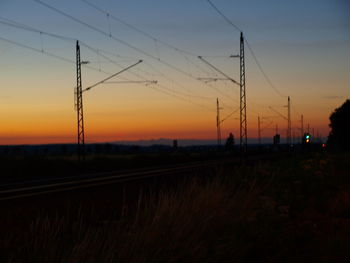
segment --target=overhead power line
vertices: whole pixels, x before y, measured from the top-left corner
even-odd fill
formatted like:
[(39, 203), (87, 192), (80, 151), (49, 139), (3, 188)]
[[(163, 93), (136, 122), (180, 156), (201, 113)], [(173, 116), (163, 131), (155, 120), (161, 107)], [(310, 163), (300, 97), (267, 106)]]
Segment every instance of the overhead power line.
[(221, 119), (220, 123), (221, 121), (221, 123), (229, 118), (234, 114), (240, 110), (239, 106), (238, 108), (237, 108), (232, 112), (225, 117), (226, 118)]
[[(188, 55), (196, 58), (198, 55), (192, 52), (185, 50), (158, 38), (147, 32), (127, 22), (105, 10), (104, 10), (95, 4), (90, 2), (91, 1), (83, 0), (79, 0), (82, 2), (88, 5), (99, 12), (103, 13), (108, 17), (106, 18), (111, 18), (116, 21), (143, 35), (156, 42), (156, 43), (160, 43), (167, 47), (183, 54), (184, 58), (191, 64), (193, 65), (200, 70), (204, 72), (197, 63), (194, 62), (186, 57), (186, 55)], [(228, 57), (226, 56), (211, 56), (214, 57)], [(207, 71), (206, 74), (210, 74)], [(109, 26), (110, 28), (110, 23)]]
[[(75, 61), (62, 57), (46, 51), (41, 51), (43, 50), (39, 49), (14, 41), (1, 37), (0, 36), (0, 40), (23, 48), (31, 50), (35, 52), (43, 54), (63, 61), (71, 64), (75, 64)], [(157, 88), (149, 85), (145, 86), (147, 87), (167, 95), (181, 100), (197, 106), (205, 109), (210, 111), (214, 111), (214, 109), (205, 106), (194, 102), (187, 98), (180, 96), (182, 95), (173, 94), (168, 91), (162, 90), (161, 88)], [(104, 71), (100, 71), (99, 69), (89, 66), (85, 65), (84, 67), (110, 75), (111, 73)]]
[[(112, 63), (120, 67), (121, 68), (123, 68), (123, 66), (110, 58), (109, 56), (106, 56), (102, 53), (111, 54), (113, 55), (113, 53), (109, 52), (96, 48), (90, 46), (83, 42), (81, 44), (90, 50), (96, 53), (103, 58)], [(157, 84), (160, 88), (169, 91), (167, 92), (178, 94), (178, 96), (192, 97), (193, 98), (208, 99), (208, 97), (190, 94), (178, 91), (179, 90), (173, 90), (159, 83), (159, 81), (155, 82), (153, 80), (153, 84)], [(151, 82), (142, 76), (130, 70), (130, 74), (134, 75), (134, 76), (143, 80), (142, 82), (139, 81), (133, 82), (139, 84), (147, 82)], [(148, 75), (152, 75), (148, 72), (142, 69), (138, 70)], [(167, 80), (171, 81), (169, 77), (168, 79), (164, 74), (161, 75), (167, 79)], [(130, 80), (123, 78), (124, 79), (130, 83)], [(179, 82), (176, 84), (180, 86)], [(145, 63), (149, 65), (151, 64)]]
[[(105, 56), (103, 53), (110, 55), (113, 55), (118, 57), (122, 57), (111, 52), (95, 48), (92, 47), (81, 41), (81, 45), (84, 46), (92, 51), (96, 53), (100, 56), (104, 58), (108, 61), (122, 68), (124, 67), (110, 58), (109, 56)], [(157, 82), (158, 86), (169, 91), (173, 93), (178, 93), (183, 96), (186, 96), (194, 98), (205, 99), (212, 100), (212, 97), (207, 97), (200, 95), (196, 95), (173, 90), (166, 88), (163, 84), (162, 86), (158, 80)], [(150, 67), (166, 80), (174, 84), (175, 84), (188, 92), (188, 91), (183, 85), (162, 73), (161, 71), (155, 68), (152, 64), (148, 63), (145, 60), (145, 64)], [(216, 88), (209, 85), (207, 86), (209, 86), (220, 93), (224, 96), (226, 97), (230, 97), (229, 95)], [(139, 69), (139, 71), (144, 73), (148, 75), (152, 75), (151, 73), (146, 71), (147, 70)], [(130, 71), (130, 73), (137, 77), (142, 78), (140, 75), (132, 71)]]
[(207, 0), (207, 1), (213, 9), (225, 19), (227, 23), (228, 23), (232, 26), (237, 30), (240, 32), (242, 32), (242, 30), (229, 19), (209, 0)]
[[(3, 21), (0, 20), (0, 24), (31, 32), (36, 33), (40, 33), (40, 35), (45, 35), (66, 41), (70, 43), (79, 40), (73, 38), (52, 33), (35, 28), (28, 26), (6, 18), (0, 17)], [(69, 63), (75, 64), (74, 61), (54, 54), (46, 51), (43, 49), (34, 48), (27, 45), (4, 38), (0, 38), (2, 40), (15, 45), (40, 53), (62, 60)], [(108, 56), (103, 55), (103, 53), (116, 56), (117, 57), (124, 57), (111, 52), (107, 51), (97, 48), (95, 48), (81, 41), (79, 41), (81, 45), (96, 53), (100, 56), (104, 58), (108, 61), (116, 65), (121, 68), (124, 67), (122, 65), (113, 60)], [(196, 98), (205, 99), (209, 99), (208, 97), (200, 96), (184, 93), (174, 90), (168, 88), (158, 83), (153, 81), (152, 84), (157, 84), (162, 89), (166, 90), (171, 93), (179, 95), (175, 98), (180, 98), (180, 96)], [(85, 65), (84, 67), (109, 75), (111, 75), (111, 73), (105, 71), (97, 68)], [(134, 75), (138, 77), (144, 81), (134, 82), (135, 83), (140, 84), (145, 82), (149, 83), (150, 81), (145, 79), (141, 76), (133, 72), (130, 72)], [(130, 80), (124, 77), (121, 77), (126, 81), (130, 82)], [(170, 95), (164, 92), (163, 93)], [(148, 72), (144, 72), (148, 74)]]
[[(29, 46), (30, 45), (25, 44), (12, 40), (1, 37), (0, 36), (0, 40), (4, 41), (17, 46), (34, 51), (35, 52), (43, 54), (57, 59), (68, 63), (75, 64), (76, 62), (72, 60), (58, 55), (47, 51), (42, 48), (41, 49)], [(8, 26), (14, 27), (25, 30), (50, 36), (56, 38), (71, 42), (73, 41), (77, 41), (76, 39), (59, 35), (43, 31), (27, 26), (24, 25), (8, 19), (5, 20), (7, 20), (11, 22), (9, 23), (1, 21), (0, 20), (0, 24), (4, 24)], [(92, 66), (85, 65), (86, 68), (103, 73), (108, 75), (112, 74), (112, 73), (102, 70)], [(5, 19), (5, 18), (0, 17), (0, 19)]]
[(153, 55), (129, 43), (128, 42), (114, 36), (114, 35), (104, 31), (94, 26), (75, 17), (63, 11), (59, 10), (59, 9), (40, 0), (32, 0), (35, 2), (49, 9), (66, 17), (75, 22), (85, 26), (96, 32), (97, 32), (103, 35), (108, 38), (112, 39), (117, 42), (123, 45), (128, 47), (133, 50), (139, 52), (139, 53), (152, 59), (188, 77), (197, 81), (199, 81), (196, 77), (184, 70), (178, 67), (173, 65), (168, 62)]
[[(2, 17), (0, 17), (0, 19), (5, 20), (4, 22), (0, 20), (0, 24), (11, 27), (31, 32), (35, 33), (39, 33), (41, 35), (45, 35), (54, 38), (69, 42), (70, 43), (74, 43), (78, 41), (84, 46), (94, 52), (102, 56), (110, 62), (114, 63), (122, 68), (122, 66), (113, 60), (106, 56), (104, 56), (100, 53), (103, 53), (115, 56), (119, 58), (121, 58), (126, 59), (127, 57), (122, 56), (118, 54), (108, 51), (97, 48), (95, 48), (89, 45), (78, 39), (61, 35), (49, 32), (35, 28), (19, 23), (16, 21), (12, 20)], [(136, 60), (137, 59), (133, 58), (129, 57), (128, 59)]]
[(195, 57), (199, 56), (193, 53), (177, 47), (152, 35), (129, 23), (119, 18), (105, 10), (90, 2), (91, 1), (83, 0), (79, 0), (81, 1), (98, 11), (102, 13), (116, 21), (130, 28), (147, 37), (154, 41), (158, 42), (176, 51)]
[(137, 47), (119, 38), (115, 37), (115, 36), (104, 31), (88, 23), (76, 18), (73, 16), (54, 7), (40, 0), (33, 0), (33, 1), (38, 3), (41, 5), (45, 6), (45, 7), (54, 11), (68, 18), (93, 30), (99, 33), (120, 43), (144, 55), (157, 61), (158, 61), (164, 65), (177, 71), (178, 72), (183, 74), (189, 77), (189, 78), (196, 79), (196, 78), (189, 73), (163, 60)]
[[(40, 49), (29, 46), (25, 44), (21, 43), (11, 40), (1, 37), (0, 36), (0, 40), (1, 40), (8, 43), (21, 47), (27, 49), (43, 54), (60, 60), (65, 62), (72, 63), (74, 64), (75, 62), (74, 61), (57, 55)], [(93, 67), (88, 67), (91, 68)], [(95, 69), (94, 67), (93, 69)], [(96, 70), (98, 70), (97, 68)]]
[[(195, 95), (178, 91), (179, 90), (173, 90), (169, 88), (168, 88), (157, 81), (157, 82), (153, 84), (156, 84), (161, 88), (168, 91), (168, 92), (177, 94), (181, 96), (196, 98), (203, 99), (212, 99), (210, 98), (198, 95)], [(102, 50), (100, 50), (92, 47), (84, 43), (82, 43), (82, 45), (91, 50), (97, 53), (102, 57), (114, 64), (122, 68), (123, 68), (123, 66), (113, 60), (112, 60), (107, 56), (106, 56), (101, 53), (106, 53)], [(136, 77), (145, 80), (143, 81), (147, 81), (149, 80), (144, 79), (144, 77), (130, 70), (130, 74), (134, 75)], [(171, 79), (160, 72), (153, 67), (154, 70), (158, 72), (161, 76), (169, 81), (173, 81)], [(150, 73), (144, 70), (140, 70), (140, 71), (148, 75), (152, 75)], [(182, 85), (174, 81), (172, 82), (176, 83), (178, 86), (182, 86)], [(145, 63), (149, 66), (153, 66), (147, 63)], [(186, 88), (181, 87), (184, 89)]]
[[(0, 40), (11, 44), (17, 46), (48, 56), (71, 64), (75, 64), (76, 62), (70, 59), (65, 58), (49, 52), (36, 48), (29, 46), (25, 44), (21, 43), (1, 37), (0, 36)], [(175, 91), (173, 91), (169, 92), (170, 88), (168, 91), (161, 88), (156, 88), (152, 86), (148, 85), (145, 86), (149, 88), (157, 91), (180, 100), (187, 102), (210, 111), (214, 111), (214, 109), (205, 106), (194, 102), (187, 98), (183, 94), (177, 95)], [(86, 67), (86, 68), (103, 73), (107, 75), (111, 75), (112, 73), (105, 71), (101, 70), (97, 68), (86, 65), (83, 66)]]
[(73, 42), (77, 41), (76, 40), (76, 39), (59, 35), (47, 32), (37, 29), (34, 28), (27, 25), (22, 24), (12, 20), (2, 17), (0, 17), (0, 19), (4, 20), (6, 21), (0, 21), (0, 23), (7, 26), (14, 27), (16, 28), (41, 34), (43, 34), (59, 39), (66, 41)]
[(140, 83), (153, 84), (157, 84), (157, 81), (153, 80), (145, 81), (131, 81), (133, 80), (127, 81), (128, 80), (124, 81), (112, 81), (104, 82), (104, 84), (131, 84)]
[(256, 56), (248, 41), (246, 39), (245, 41), (250, 52), (253, 58), (259, 69), (263, 75), (265, 79), (270, 86), (279, 96), (283, 97), (287, 97), (287, 96), (281, 93), (275, 86), (272, 82), (268, 75), (265, 72), (262, 66)]
[[(99, 12), (106, 15), (109, 23), (109, 18), (111, 18), (116, 21), (143, 35), (156, 42), (163, 44), (163, 45), (176, 51), (182, 53), (185, 59), (199, 70), (206, 73), (206, 74), (210, 74), (209, 73), (204, 71), (199, 65), (190, 59), (185, 56), (188, 55), (196, 58), (198, 55), (183, 49), (177, 47), (171, 44), (170, 43), (160, 39), (145, 31), (127, 22), (105, 10), (104, 10), (95, 4), (90, 2), (91, 1), (83, 0), (79, 0), (82, 2), (88, 5)], [(212, 86), (208, 85), (212, 88), (215, 89)], [(110, 29), (110, 23), (109, 25), (109, 31)], [(224, 96), (228, 96), (227, 94)], [(111, 36), (111, 31), (110, 34)]]
[[(245, 36), (245, 41), (252, 56), (259, 69), (264, 77), (266, 81), (269, 85), (279, 96), (283, 97), (287, 97), (287, 96), (281, 93), (272, 82), (271, 80), (264, 70), (261, 64), (257, 58), (246, 37)], [(227, 17), (213, 4), (211, 0), (207, 0), (207, 1), (214, 10), (230, 25), (237, 30), (241, 32), (243, 31), (236, 25)]]
[(200, 56), (198, 56), (198, 58), (214, 69), (221, 74), (227, 78), (225, 79), (232, 81), (234, 84), (241, 85), (236, 81), (220, 70), (216, 67), (214, 66), (210, 63), (204, 59)]
[[(159, 74), (165, 79), (170, 82), (172, 82), (178, 85), (184, 89), (186, 89), (176, 81), (174, 81), (168, 77), (160, 71), (159, 70), (155, 68), (155, 66), (151, 64), (146, 62), (145, 64), (152, 68), (154, 70)], [(207, 86), (221, 94), (223, 97), (231, 99), (233, 98), (228, 94), (224, 92), (216, 87), (213, 86), (206, 82), (204, 82)], [(195, 97), (212, 100), (214, 98), (212, 97), (206, 97), (199, 95), (188, 95), (191, 97)], [(197, 78), (197, 80), (200, 80), (200, 78)]]
[(137, 63), (133, 63), (135, 64), (129, 66), (114, 74), (98, 82), (82, 90), (82, 92), (87, 91), (97, 86), (98, 85), (99, 85), (116, 76), (122, 73), (139, 64), (143, 61), (141, 60), (140, 59)]
[[(70, 42), (77, 41), (78, 39), (70, 37), (60, 35), (34, 28), (20, 23), (6, 18), (0, 17), (3, 21), (0, 20), (0, 23), (4, 25), (40, 34), (40, 36), (45, 35), (55, 38)], [(195, 98), (208, 99), (208, 97), (200, 96), (189, 94), (182, 93), (172, 89), (167, 88), (164, 86), (157, 83), (160, 89), (155, 89), (154, 87), (150, 87), (153, 89), (161, 92), (165, 94), (191, 103), (204, 108), (208, 109), (212, 111), (212, 109), (206, 107), (200, 104), (195, 103), (191, 100), (183, 97), (182, 96)], [(29, 45), (24, 44), (4, 38), (0, 38), (2, 40), (15, 45), (43, 54), (56, 58), (69, 63), (75, 64), (74, 61), (57, 55), (46, 51), (42, 47), (41, 49), (28, 46)], [(114, 53), (96, 48), (94, 48), (81, 41), (80, 41), (82, 45), (97, 53), (98, 55), (119, 66), (119, 67), (123, 67), (120, 64), (111, 59), (107, 56), (100, 53), (112, 54), (118, 57), (123, 57)], [(109, 75), (112, 73), (94, 67), (85, 65), (85, 67), (105, 74)], [(126, 78), (121, 78), (127, 81), (131, 81)], [(138, 75), (140, 78), (144, 79), (144, 78)], [(180, 95), (175, 95), (178, 93)], [(167, 91), (163, 91), (163, 89)]]

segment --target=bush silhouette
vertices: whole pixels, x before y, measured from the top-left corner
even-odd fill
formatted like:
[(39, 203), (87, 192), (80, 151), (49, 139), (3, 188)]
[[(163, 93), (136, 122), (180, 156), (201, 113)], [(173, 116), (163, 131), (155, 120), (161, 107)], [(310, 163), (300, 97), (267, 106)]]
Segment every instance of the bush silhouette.
[(331, 127), (331, 131), (328, 138), (328, 143), (331, 147), (342, 150), (350, 150), (350, 100), (346, 100), (343, 105), (335, 110), (330, 116), (330, 122), (329, 126)]

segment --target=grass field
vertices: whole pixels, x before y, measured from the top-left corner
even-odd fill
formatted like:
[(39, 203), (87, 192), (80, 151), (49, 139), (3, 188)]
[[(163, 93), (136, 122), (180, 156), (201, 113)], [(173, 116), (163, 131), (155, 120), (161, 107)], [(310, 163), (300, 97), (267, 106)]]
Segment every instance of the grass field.
[(24, 229), (19, 232), (10, 230), (3, 232), (0, 238), (0, 262), (85, 262), (260, 262), (348, 262), (350, 253), (350, 154), (310, 153), (273, 162), (266, 162), (234, 169), (223, 167), (215, 176), (208, 178), (197, 177), (172, 187), (153, 192), (141, 191), (134, 205), (123, 204), (122, 211), (116, 211), (107, 216), (94, 212), (94, 207), (87, 209), (72, 209), (67, 207), (65, 212), (56, 215), (41, 213)]

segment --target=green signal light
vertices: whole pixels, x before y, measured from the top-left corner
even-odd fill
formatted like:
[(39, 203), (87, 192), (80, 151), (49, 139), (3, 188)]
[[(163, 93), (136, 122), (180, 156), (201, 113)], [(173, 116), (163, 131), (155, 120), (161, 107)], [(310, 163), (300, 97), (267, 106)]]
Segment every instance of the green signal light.
[(304, 143), (309, 144), (311, 139), (311, 135), (309, 133), (305, 133), (304, 136), (304, 140), (303, 138)]

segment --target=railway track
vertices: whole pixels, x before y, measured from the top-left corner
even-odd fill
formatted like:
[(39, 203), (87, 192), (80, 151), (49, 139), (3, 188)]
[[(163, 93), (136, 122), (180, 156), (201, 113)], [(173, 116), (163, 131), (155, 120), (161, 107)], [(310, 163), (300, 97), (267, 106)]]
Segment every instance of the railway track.
[(123, 171), (111, 172), (96, 173), (73, 177), (54, 178), (19, 182), (8, 184), (0, 184), (0, 201), (19, 199), (28, 197), (60, 192), (71, 191), (77, 189), (89, 188), (111, 184), (115, 184), (128, 181), (132, 181), (154, 177), (176, 176), (174, 175), (189, 173), (210, 167), (214, 167), (222, 163), (222, 161), (209, 161), (204, 163), (200, 162), (172, 166), (151, 168), (147, 169), (139, 169)]
[[(156, 177), (161, 177), (181, 175), (190, 175), (201, 170), (206, 170), (217, 167), (221, 165), (229, 163), (232, 165), (238, 164), (242, 161), (239, 158), (235, 159), (229, 158), (222, 160), (213, 160), (180, 164), (171, 166), (153, 167), (153, 168), (106, 172), (98, 173), (94, 173), (76, 176), (63, 177), (46, 179), (41, 179), (4, 184), (0, 184), (0, 202), (3, 202), (7, 200), (13, 200), (35, 196), (44, 196), (53, 193), (66, 192), (78, 189), (86, 189), (106, 185), (110, 185)], [(250, 156), (244, 160), (247, 164), (251, 164), (257, 161), (266, 160), (271, 160), (285, 156), (284, 154), (266, 154), (264, 155), (260, 155)]]

